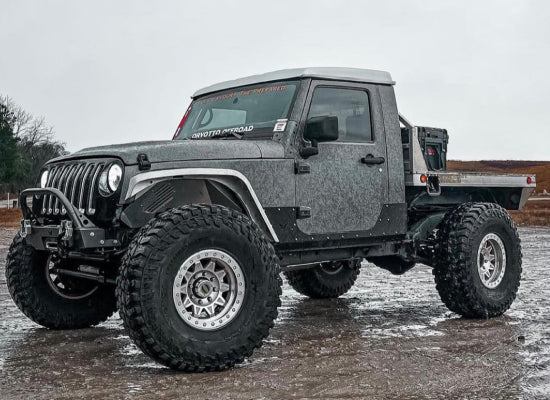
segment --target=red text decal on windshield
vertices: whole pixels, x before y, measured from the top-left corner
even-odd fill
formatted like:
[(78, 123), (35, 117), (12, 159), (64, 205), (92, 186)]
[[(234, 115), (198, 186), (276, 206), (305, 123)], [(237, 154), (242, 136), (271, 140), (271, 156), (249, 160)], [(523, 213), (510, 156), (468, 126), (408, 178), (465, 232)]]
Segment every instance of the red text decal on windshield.
[(228, 99), (233, 98), (239, 95), (244, 96), (274, 92), (286, 91), (287, 86), (282, 85), (280, 86), (272, 86), (266, 87), (247, 90), (235, 91), (236, 92), (227, 93), (212, 97), (201, 100), (199, 100), (199, 104), (206, 104), (213, 101)]

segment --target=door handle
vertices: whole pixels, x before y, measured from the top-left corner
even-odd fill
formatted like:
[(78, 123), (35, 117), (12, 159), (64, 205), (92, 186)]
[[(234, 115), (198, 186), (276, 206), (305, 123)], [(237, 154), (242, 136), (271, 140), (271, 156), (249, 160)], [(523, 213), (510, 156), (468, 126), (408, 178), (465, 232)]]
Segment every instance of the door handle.
[(365, 157), (361, 158), (361, 163), (369, 165), (373, 165), (382, 164), (385, 162), (385, 158), (383, 157), (375, 157), (371, 154), (369, 154)]

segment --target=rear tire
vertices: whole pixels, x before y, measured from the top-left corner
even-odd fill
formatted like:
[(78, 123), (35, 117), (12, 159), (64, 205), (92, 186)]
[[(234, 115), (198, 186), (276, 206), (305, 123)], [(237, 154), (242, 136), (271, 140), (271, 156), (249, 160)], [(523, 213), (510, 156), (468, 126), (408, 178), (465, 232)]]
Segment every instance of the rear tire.
[(199, 372), (225, 369), (243, 361), (258, 347), (274, 325), (280, 303), (281, 283), (275, 250), (263, 232), (246, 216), (221, 206), (209, 205), (193, 205), (168, 210), (147, 224), (133, 240), (123, 260), (117, 283), (117, 293), (121, 317), (131, 338), (142, 351), (158, 362), (176, 370)]
[(26, 244), (23, 238), (17, 233), (8, 252), (6, 267), (6, 279), (9, 292), (15, 303), (22, 312), (33, 321), (45, 327), (52, 329), (78, 329), (96, 325), (104, 321), (116, 311), (116, 300), (114, 292), (114, 286), (100, 285), (91, 281), (80, 279), (71, 279), (65, 280), (64, 290), (54, 285), (48, 273), (49, 253), (38, 251)]
[(321, 264), (315, 267), (301, 270), (283, 272), (293, 289), (302, 294), (311, 298), (336, 298), (346, 293), (354, 284), (360, 272), (360, 260), (348, 260)]
[(522, 256), (519, 236), (515, 224), (505, 209), (494, 203), (467, 203), (458, 207), (446, 215), (439, 228), (439, 236), (435, 263), (433, 271), (437, 289), (442, 300), (450, 310), (468, 318), (489, 318), (503, 314), (511, 305), (515, 298), (520, 284)]

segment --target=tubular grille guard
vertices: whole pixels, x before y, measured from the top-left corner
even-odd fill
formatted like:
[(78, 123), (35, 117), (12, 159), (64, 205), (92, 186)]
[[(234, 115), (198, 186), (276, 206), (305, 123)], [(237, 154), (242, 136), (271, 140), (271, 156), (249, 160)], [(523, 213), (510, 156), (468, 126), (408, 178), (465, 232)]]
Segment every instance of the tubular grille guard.
[[(60, 190), (71, 203), (82, 213), (89, 215), (94, 215), (96, 211), (94, 191), (97, 186), (99, 176), (106, 164), (106, 161), (91, 161), (89, 162), (79, 161), (54, 165), (50, 167), (46, 187)], [(41, 211), (43, 215), (64, 215), (68, 212), (65, 207), (56, 196), (49, 194), (43, 195)]]

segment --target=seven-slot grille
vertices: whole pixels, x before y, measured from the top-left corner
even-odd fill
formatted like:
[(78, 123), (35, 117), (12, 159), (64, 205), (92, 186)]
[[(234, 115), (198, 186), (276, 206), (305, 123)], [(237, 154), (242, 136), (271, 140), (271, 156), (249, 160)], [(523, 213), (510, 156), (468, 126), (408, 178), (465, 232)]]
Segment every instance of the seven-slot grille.
[[(84, 162), (80, 161), (60, 164), (50, 167), (46, 187), (52, 187), (57, 189), (64, 193), (68, 200), (82, 213), (93, 215), (96, 211), (95, 207), (94, 190), (96, 188), (99, 177), (106, 163), (103, 161)], [(63, 215), (67, 212), (65, 208), (57, 198), (53, 195), (44, 195), (42, 202), (42, 214), (47, 215)]]

